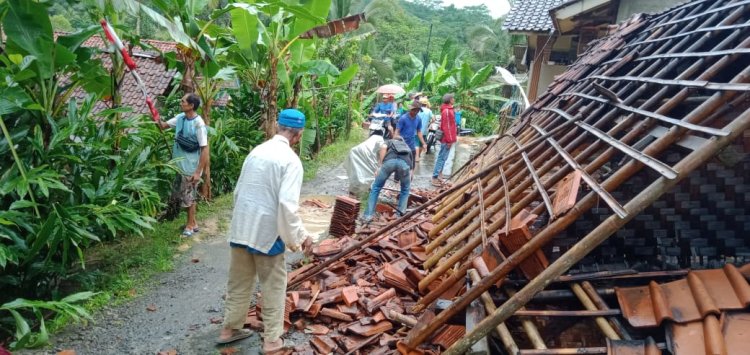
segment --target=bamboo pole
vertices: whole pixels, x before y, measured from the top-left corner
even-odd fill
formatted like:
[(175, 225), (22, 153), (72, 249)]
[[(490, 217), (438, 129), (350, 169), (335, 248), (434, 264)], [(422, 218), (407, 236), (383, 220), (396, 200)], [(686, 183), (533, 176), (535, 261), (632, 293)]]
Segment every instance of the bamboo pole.
[[(455, 355), (462, 354), (476, 339), (485, 335), (497, 324), (506, 320), (535, 294), (546, 286), (550, 280), (561, 275), (571, 266), (576, 263), (620, 228), (682, 180), (691, 172), (699, 167), (738, 137), (746, 130), (750, 128), (750, 110), (747, 110), (728, 125), (727, 130), (731, 133), (724, 137), (715, 137), (705, 143), (704, 147), (691, 153), (675, 166), (675, 170), (679, 172), (677, 178), (670, 180), (663, 177), (659, 178), (625, 205), (625, 209), (630, 212), (628, 217), (623, 219), (614, 216), (610, 216), (556, 261), (535, 278), (526, 286), (481, 323), (476, 329), (457, 342), (446, 351), (445, 355)], [(677, 129), (662, 137), (652, 144), (673, 142), (681, 130)], [(750, 68), (746, 68), (739, 76), (744, 80), (750, 79)], [(631, 161), (622, 169), (626, 171), (636, 164)], [(720, 93), (715, 95), (711, 98), (724, 96)], [(447, 310), (439, 315), (448, 314)]]
[[(514, 355), (518, 353), (519, 349), (508, 328), (504, 323), (499, 323), (495, 329), (496, 332), (508, 353)], [(497, 309), (489, 293), (485, 291), (482, 293), (481, 298), (488, 315), (492, 313)], [(482, 279), (476, 269), (470, 269), (468, 272), (469, 276), (474, 284), (478, 283)]]
[[(611, 309), (604, 300), (603, 300), (594, 287), (589, 281), (582, 281), (581, 286), (585, 292), (590, 298), (594, 303), (598, 309), (606, 310)], [(625, 340), (632, 340), (631, 336), (627, 330), (617, 317), (608, 317), (609, 322), (617, 333)]]
[[(532, 320), (523, 316), (520, 320), (523, 329), (527, 336), (531, 342), (535, 349), (548, 349), (538, 329)], [(516, 292), (514, 289), (506, 287), (505, 291), (508, 295), (512, 297)], [(527, 308), (523, 307), (518, 311), (525, 311)]]
[[(436, 249), (459, 229), (473, 219), (479, 212), (474, 213), (475, 208), (472, 207), (479, 201), (478, 195), (474, 197), (460, 208), (453, 214), (436, 226), (430, 231), (430, 238), (434, 238), (425, 248), (428, 253)], [(500, 183), (500, 179), (496, 179), (492, 185), (488, 185), (488, 190), (495, 190), (488, 198), (489, 204), (492, 204), (493, 198), (499, 198), (498, 194), (500, 193), (498, 187)], [(455, 219), (461, 217), (461, 219), (454, 223), (454, 225), (444, 231), (443, 231), (449, 224), (455, 221)], [(437, 238), (434, 237), (442, 231), (444, 232)], [(471, 208), (468, 216), (465, 212)]]
[[(445, 246), (442, 247), (439, 251), (434, 253), (423, 265), (425, 269), (431, 268), (436, 262), (462, 242), (483, 224), (481, 219), (473, 220), (480, 214), (480, 210), (475, 208), (467, 215), (444, 232), (440, 237), (433, 240), (425, 249), (428, 253), (432, 252), (442, 244), (446, 239), (450, 238)], [(496, 189), (485, 202), (490, 206), (489, 211), (489, 215), (495, 214), (502, 206), (496, 204), (502, 197), (504, 191), (500, 189)], [(471, 224), (467, 225), (472, 220)]]
[(417, 304), (413, 308), (412, 312), (417, 313), (423, 311), (425, 307), (436, 300), (447, 290), (454, 286), (456, 283), (464, 280), (466, 273), (472, 266), (472, 262), (465, 262), (453, 273), (446, 279), (441, 282), (439, 286), (420, 299)]
[[(579, 283), (574, 283), (570, 285), (571, 289), (587, 310), (592, 311), (597, 311), (599, 310), (592, 300), (588, 296)], [(595, 321), (597, 325), (607, 338), (615, 340), (620, 340), (621, 338), (605, 318), (601, 317), (596, 317)], [(611, 311), (609, 308), (602, 311)]]

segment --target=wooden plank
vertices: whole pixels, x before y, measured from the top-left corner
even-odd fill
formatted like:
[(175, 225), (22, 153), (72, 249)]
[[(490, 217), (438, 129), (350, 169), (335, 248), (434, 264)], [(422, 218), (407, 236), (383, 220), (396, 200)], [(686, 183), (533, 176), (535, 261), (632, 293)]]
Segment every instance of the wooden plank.
[[(470, 332), (486, 317), (484, 306), (480, 303), (479, 299), (475, 299), (467, 309), (465, 316), (466, 318), (466, 331)], [(489, 355), (489, 344), (486, 336), (472, 345), (470, 349), (466, 354), (473, 355)]]

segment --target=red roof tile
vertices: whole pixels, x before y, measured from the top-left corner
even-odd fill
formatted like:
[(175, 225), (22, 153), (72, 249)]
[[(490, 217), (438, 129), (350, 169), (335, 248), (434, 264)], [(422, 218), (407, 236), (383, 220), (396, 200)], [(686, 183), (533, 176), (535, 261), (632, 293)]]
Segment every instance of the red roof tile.
[(607, 339), (607, 355), (661, 355), (662, 351), (657, 346), (653, 339), (649, 337), (645, 340), (617, 340)]
[(432, 343), (440, 346), (446, 349), (448, 348), (465, 335), (465, 327), (456, 325), (447, 325), (442, 328), (432, 339)]
[(711, 314), (719, 315), (722, 310), (741, 309), (750, 305), (750, 285), (734, 265), (728, 264), (722, 269), (691, 271), (684, 279), (660, 285), (652, 281), (648, 286), (625, 288), (616, 288), (617, 297), (623, 313), (631, 325), (637, 327), (651, 327), (656, 326), (666, 319), (681, 323), (699, 320)]
[(709, 355), (718, 354), (748, 354), (748, 339), (750, 339), (750, 313), (741, 312), (739, 313), (722, 313), (721, 318), (712, 314), (699, 321), (690, 322), (683, 324), (671, 324), (667, 336), (671, 336), (670, 349), (674, 354), (705, 354)]

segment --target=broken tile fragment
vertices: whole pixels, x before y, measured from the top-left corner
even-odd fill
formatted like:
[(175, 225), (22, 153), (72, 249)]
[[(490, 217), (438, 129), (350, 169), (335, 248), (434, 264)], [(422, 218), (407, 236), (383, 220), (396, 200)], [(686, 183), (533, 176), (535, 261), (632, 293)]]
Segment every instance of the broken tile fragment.
[(356, 287), (352, 286), (347, 286), (349, 287), (344, 287), (342, 290), (342, 295), (343, 299), (347, 306), (350, 306), (356, 303), (359, 298)]
[(320, 312), (321, 315), (329, 317), (335, 319), (344, 321), (349, 322), (353, 321), (352, 317), (339, 311), (328, 308), (322, 308)]
[(396, 296), (396, 290), (393, 288), (391, 288), (371, 300), (367, 305), (367, 309), (368, 313), (372, 313), (375, 309), (384, 304), (388, 302), (388, 300)]
[(327, 327), (323, 325), (319, 324), (310, 324), (304, 328), (304, 332), (309, 334), (318, 335), (325, 335), (329, 333), (330, 329)]
[(323, 354), (329, 354), (335, 351), (339, 347), (330, 337), (326, 336), (314, 336), (310, 341), (314, 348), (318, 351)]
[(385, 320), (372, 325), (364, 325), (356, 323), (347, 328), (348, 331), (359, 335), (367, 337), (385, 332), (393, 328), (391, 322)]

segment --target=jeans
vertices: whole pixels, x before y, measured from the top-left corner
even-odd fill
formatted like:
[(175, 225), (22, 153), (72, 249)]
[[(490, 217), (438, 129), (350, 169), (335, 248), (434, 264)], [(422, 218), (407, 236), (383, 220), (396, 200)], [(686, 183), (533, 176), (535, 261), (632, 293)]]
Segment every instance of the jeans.
[(438, 178), (439, 174), (443, 169), (450, 151), (449, 144), (443, 143), (442, 142), (439, 154), (438, 154), (433, 173), (433, 178)]
[(396, 176), (399, 178), (401, 187), (398, 202), (398, 211), (403, 214), (406, 210), (407, 206), (410, 189), (410, 167), (408, 163), (401, 159), (391, 159), (384, 162), (380, 168), (374, 181), (370, 192), (366, 209), (364, 214), (364, 218), (367, 222), (372, 219), (380, 192), (391, 174), (395, 172)]

